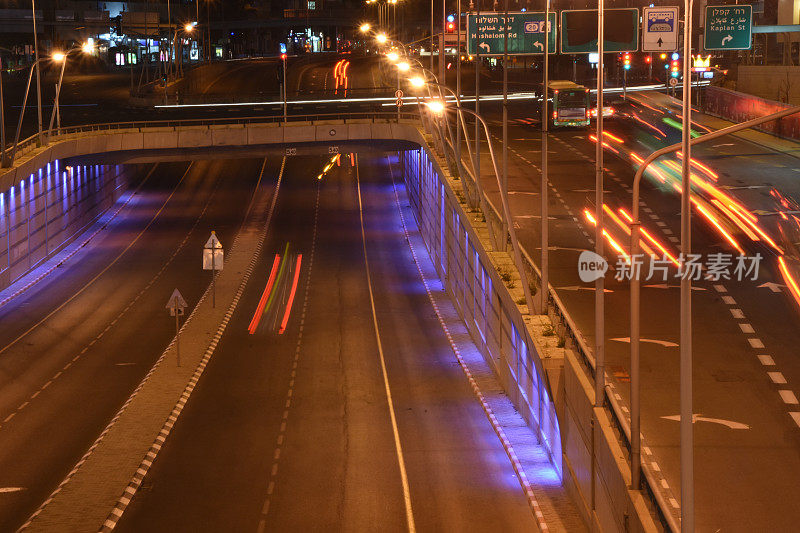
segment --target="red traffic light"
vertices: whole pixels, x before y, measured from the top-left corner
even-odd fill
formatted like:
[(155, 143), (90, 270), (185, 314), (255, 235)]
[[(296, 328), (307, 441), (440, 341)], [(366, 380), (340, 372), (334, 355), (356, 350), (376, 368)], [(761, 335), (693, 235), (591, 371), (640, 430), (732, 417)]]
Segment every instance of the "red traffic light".
[(455, 23), (453, 22), (447, 22), (446, 26), (446, 30), (448, 33), (452, 33), (455, 32)]
[(280, 56), (283, 61), (285, 61), (287, 59), (287, 55), (286, 53), (282, 53)]

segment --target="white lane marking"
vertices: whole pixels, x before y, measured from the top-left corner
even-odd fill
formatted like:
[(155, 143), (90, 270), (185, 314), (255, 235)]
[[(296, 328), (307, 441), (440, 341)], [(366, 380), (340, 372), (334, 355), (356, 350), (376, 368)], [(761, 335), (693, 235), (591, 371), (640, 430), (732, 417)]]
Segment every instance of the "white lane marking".
[(800, 412), (791, 412), (789, 413), (794, 420), (796, 424), (800, 427)]
[(733, 308), (729, 310), (734, 319), (743, 319), (744, 315), (742, 310), (737, 308)]
[[(640, 342), (650, 343), (654, 344), (658, 344), (665, 347), (677, 347), (680, 346), (676, 343), (668, 341), (653, 339), (644, 338), (640, 338)], [(622, 338), (613, 338), (609, 340), (620, 342), (629, 343), (631, 342), (630, 337), (626, 337)]]
[(722, 296), (722, 300), (725, 304), (730, 305), (736, 305), (736, 302), (734, 298), (730, 296)]
[(783, 390), (779, 390), (779, 394), (784, 402), (784, 403), (794, 405), (798, 404), (798, 401), (793, 391), (784, 389)]
[[(693, 414), (692, 419), (693, 424), (699, 422), (707, 422), (722, 425), (737, 430), (750, 429), (750, 426), (746, 424), (734, 421), (724, 419), (705, 417), (700, 414)], [(674, 421), (680, 421), (680, 415), (672, 415), (668, 416), (662, 416), (661, 418)]]
[(749, 334), (754, 333), (754, 330), (751, 324), (747, 323), (738, 323), (740, 329), (741, 329), (742, 333)]
[(0, 493), (10, 493), (19, 492), (25, 490), (25, 488), (21, 487), (0, 487)]
[(366, 279), (371, 308), (373, 323), (387, 400), (393, 433), (396, 452), (403, 490), (407, 526), (410, 533), (414, 533), (416, 529), (410, 495), (410, 491), (395, 412), (380, 335), (372, 286), (366, 243), (365, 226), (363, 216), (363, 205), (360, 184), (359, 165), (357, 161), (356, 170), (357, 189), (361, 227), (362, 244), (366, 274)]
[(773, 372), (767, 372), (768, 375), (771, 381), (776, 384), (786, 384), (787, 382), (786, 378), (784, 376), (781, 372), (775, 371), (771, 371)]
[(758, 358), (763, 366), (774, 366), (775, 364), (774, 360), (773, 359), (770, 355), (758, 355)]
[(761, 349), (759, 348), (764, 348), (764, 345), (762, 341), (758, 338), (749, 338), (748, 341), (752, 348)]

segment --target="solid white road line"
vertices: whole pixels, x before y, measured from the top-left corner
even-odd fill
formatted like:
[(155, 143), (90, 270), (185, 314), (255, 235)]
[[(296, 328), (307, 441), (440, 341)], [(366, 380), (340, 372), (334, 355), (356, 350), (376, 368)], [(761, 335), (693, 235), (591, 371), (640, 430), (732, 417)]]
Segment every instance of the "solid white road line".
[(399, 433), (392, 396), (385, 363), (385, 359), (380, 336), (373, 293), (366, 243), (365, 228), (363, 216), (363, 208), (360, 184), (359, 163), (355, 165), (362, 241), (367, 281), (367, 286), (369, 295), (374, 328), (389, 411), (403, 490), (407, 524), (409, 533), (413, 533), (416, 531), (410, 495), (410, 491)]

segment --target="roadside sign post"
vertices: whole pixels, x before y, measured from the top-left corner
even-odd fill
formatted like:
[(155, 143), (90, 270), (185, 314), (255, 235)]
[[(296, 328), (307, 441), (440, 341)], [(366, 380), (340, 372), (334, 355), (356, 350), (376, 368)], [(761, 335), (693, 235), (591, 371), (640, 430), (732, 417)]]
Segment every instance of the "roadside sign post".
[(204, 246), (203, 253), (203, 270), (212, 270), (212, 308), (215, 308), (215, 283), (216, 271), (223, 270), (224, 258), (224, 250), (214, 231), (212, 231), (210, 236)]
[(752, 5), (729, 5), (725, 6), (706, 6), (704, 41), (704, 49), (709, 50), (749, 50), (752, 45)]
[(642, 52), (672, 52), (678, 50), (678, 31), (679, 7), (643, 7), (643, 14), (642, 41)]
[(176, 287), (166, 305), (166, 307), (169, 311), (171, 316), (175, 316), (176, 334), (176, 338), (175, 342), (176, 350), (176, 356), (177, 366), (180, 367), (180, 317), (184, 315), (185, 309), (187, 307), (187, 303), (177, 288)]
[[(507, 55), (521, 55), (544, 54), (545, 48), (545, 13), (541, 12), (509, 13), (507, 17), (502, 13), (468, 14), (467, 19), (467, 48), (468, 54), (486, 56), (504, 56), (507, 50)], [(549, 13), (548, 35), (549, 39), (548, 47), (550, 54), (555, 53), (556, 41), (556, 13)], [(506, 32), (508, 36), (506, 49)]]

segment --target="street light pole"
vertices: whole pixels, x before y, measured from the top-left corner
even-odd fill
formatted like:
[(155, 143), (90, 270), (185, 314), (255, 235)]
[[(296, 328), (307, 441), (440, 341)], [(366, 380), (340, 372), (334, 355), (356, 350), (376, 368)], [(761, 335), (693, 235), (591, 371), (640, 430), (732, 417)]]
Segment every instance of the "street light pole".
[[(596, 149), (595, 188), (595, 215), (596, 219), (595, 238), (595, 253), (602, 258), (604, 254), (604, 242), (603, 189), (604, 185), (603, 118), (604, 100), (603, 96), (604, 84), (604, 0), (598, 0), (598, 58), (597, 69), (596, 130), (597, 142)], [(596, 410), (603, 408), (605, 393), (605, 333), (604, 310), (604, 276), (599, 276), (595, 283), (595, 397), (594, 406)], [(592, 482), (592, 505), (596, 510), (596, 481)], [(592, 467), (596, 469), (597, 459), (596, 446), (593, 446), (593, 456)]]
[[(680, 284), (680, 448), (681, 470), (681, 522), (683, 531), (694, 532), (693, 419), (692, 405), (693, 401), (692, 390), (692, 337), (691, 280), (684, 270)], [(683, 156), (682, 163), (681, 246), (684, 263), (691, 252), (691, 206), (690, 197), (691, 185), (690, 180), (691, 134), (691, 64), (692, 0), (684, 0), (683, 106), (682, 143)]]
[(38, 138), (40, 145), (42, 141), (43, 125), (43, 115), (41, 99), (41, 77), (39, 64), (38, 60), (39, 56), (38, 38), (36, 22), (36, 17), (35, 0), (32, 0), (32, 15), (34, 39), (34, 45), (35, 59), (34, 64), (36, 67), (37, 89), (37, 101), (38, 123)]
[(541, 131), (541, 142), (542, 164), (540, 197), (541, 203), (541, 265), (540, 310), (543, 315), (547, 313), (549, 286), (549, 200), (548, 187), (549, 183), (548, 162), (549, 120), (550, 122), (549, 107), (549, 20), (550, 0), (545, 0), (544, 39), (543, 80), (543, 93)]
[(281, 56), (282, 60), (283, 90), (283, 107), (284, 123), (286, 123), (288, 119), (287, 90), (286, 74), (287, 66), (287, 56), (284, 52)]
[[(505, 0), (504, 4), (503, 33), (504, 37), (503, 72), (503, 98), (502, 121), (502, 179), (503, 189), (507, 191), (508, 183), (508, 78), (507, 74), (508, 68), (508, 16), (509, 0)], [(503, 227), (501, 232), (504, 236), (508, 228)], [(508, 220), (509, 225), (513, 223), (513, 220)], [(533, 309), (528, 309), (529, 314), (533, 312)], [(505, 238), (502, 244), (505, 250)]]
[(6, 167), (6, 139), (5, 124), (4, 101), (2, 73), (2, 58), (0, 58), (0, 168)]

